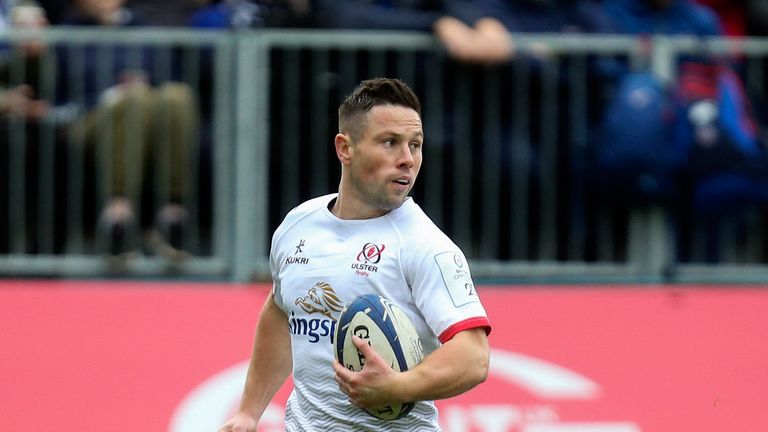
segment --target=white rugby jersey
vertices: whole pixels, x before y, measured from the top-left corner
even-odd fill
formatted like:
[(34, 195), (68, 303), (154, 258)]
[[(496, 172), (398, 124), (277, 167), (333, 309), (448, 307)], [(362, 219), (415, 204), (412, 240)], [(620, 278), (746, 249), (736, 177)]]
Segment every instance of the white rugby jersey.
[(395, 421), (378, 420), (349, 402), (348, 397), (339, 390), (331, 364), (334, 358), (332, 337), (338, 316), (346, 302), (360, 295), (374, 293), (389, 299), (402, 308), (412, 320), (423, 343), (426, 356), (457, 333), (468, 328), (483, 327), (490, 331), (489, 320), (474, 287), (466, 260), (459, 248), (436, 226), (410, 197), (398, 208), (381, 217), (363, 220), (343, 220), (332, 214), (328, 207), (338, 194), (331, 194), (307, 201), (289, 212), (272, 237), (271, 266), (275, 302), (288, 316), (294, 366), (293, 371), (294, 387), (286, 406), (286, 431), (439, 431), (437, 412), (433, 402), (420, 401), (409, 414)]

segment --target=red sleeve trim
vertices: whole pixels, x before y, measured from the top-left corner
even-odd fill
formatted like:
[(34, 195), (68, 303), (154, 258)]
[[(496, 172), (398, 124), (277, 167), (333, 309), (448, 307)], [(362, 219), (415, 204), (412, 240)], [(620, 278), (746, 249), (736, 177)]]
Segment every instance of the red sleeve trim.
[(441, 343), (445, 343), (453, 338), (458, 333), (465, 330), (481, 327), (485, 329), (486, 334), (490, 334), (491, 330), (490, 320), (486, 317), (473, 317), (459, 322), (452, 325), (439, 335), (439, 339)]

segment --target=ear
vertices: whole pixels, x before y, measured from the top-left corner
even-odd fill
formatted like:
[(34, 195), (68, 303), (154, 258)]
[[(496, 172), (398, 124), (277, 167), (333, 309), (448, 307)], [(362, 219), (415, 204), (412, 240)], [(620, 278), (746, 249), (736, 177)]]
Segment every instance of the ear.
[(352, 146), (352, 142), (350, 137), (345, 134), (340, 133), (335, 136), (335, 141), (334, 141), (337, 157), (343, 165), (349, 165), (351, 158)]

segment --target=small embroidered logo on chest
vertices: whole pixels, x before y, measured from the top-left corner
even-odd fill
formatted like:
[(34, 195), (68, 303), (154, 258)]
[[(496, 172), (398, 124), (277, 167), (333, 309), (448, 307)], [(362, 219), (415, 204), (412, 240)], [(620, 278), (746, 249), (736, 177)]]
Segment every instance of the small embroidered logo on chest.
[(309, 257), (299, 256), (304, 253), (303, 248), (305, 245), (305, 240), (301, 239), (295, 247), (295, 250), (293, 255), (286, 258), (285, 263), (288, 264), (309, 264)]
[(385, 244), (378, 244), (370, 242), (364, 245), (357, 255), (354, 262), (351, 264), (351, 268), (355, 270), (355, 274), (366, 277), (370, 276), (370, 274), (378, 272), (378, 265), (382, 259), (383, 253), (386, 248)]

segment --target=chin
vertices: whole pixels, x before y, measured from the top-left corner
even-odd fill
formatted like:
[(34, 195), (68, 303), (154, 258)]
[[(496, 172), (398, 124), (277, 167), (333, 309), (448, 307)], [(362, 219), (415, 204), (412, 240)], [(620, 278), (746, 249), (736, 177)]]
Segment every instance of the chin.
[(404, 198), (402, 199), (397, 199), (389, 200), (385, 202), (381, 202), (376, 206), (383, 211), (387, 211), (387, 212), (395, 209), (401, 206), (405, 199)]
[(393, 200), (390, 210), (393, 210), (400, 207), (404, 202), (407, 198), (407, 195), (405, 195), (395, 200)]

